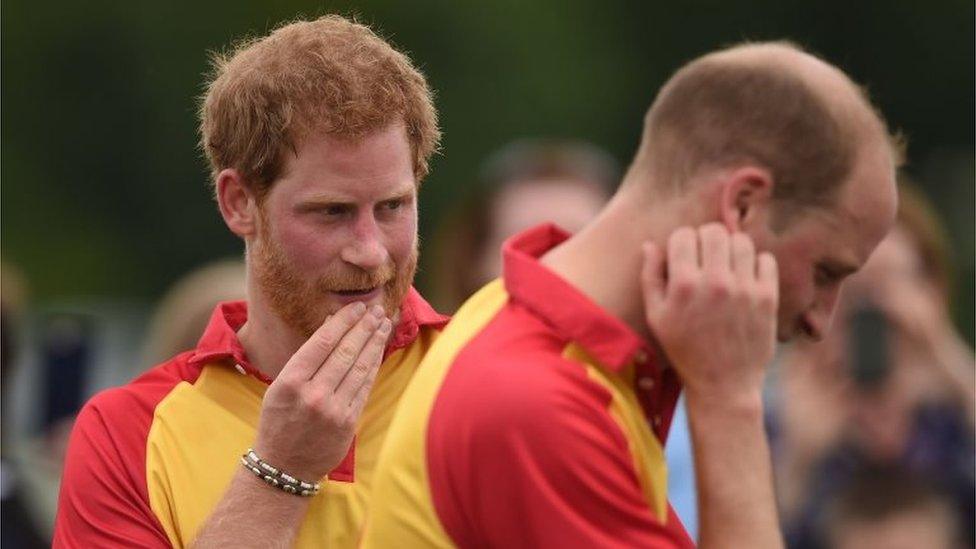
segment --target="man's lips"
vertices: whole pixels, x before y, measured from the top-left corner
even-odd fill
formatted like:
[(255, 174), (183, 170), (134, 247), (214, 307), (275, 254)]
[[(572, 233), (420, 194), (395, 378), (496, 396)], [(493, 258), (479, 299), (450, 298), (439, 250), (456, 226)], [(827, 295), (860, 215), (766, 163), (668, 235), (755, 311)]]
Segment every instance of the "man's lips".
[(377, 286), (372, 288), (337, 290), (330, 292), (342, 301), (348, 302), (357, 301), (368, 301), (378, 296), (382, 291), (382, 286)]
[(373, 288), (358, 289), (342, 290), (335, 290), (334, 293), (346, 296), (363, 295), (368, 294), (378, 288), (375, 287)]

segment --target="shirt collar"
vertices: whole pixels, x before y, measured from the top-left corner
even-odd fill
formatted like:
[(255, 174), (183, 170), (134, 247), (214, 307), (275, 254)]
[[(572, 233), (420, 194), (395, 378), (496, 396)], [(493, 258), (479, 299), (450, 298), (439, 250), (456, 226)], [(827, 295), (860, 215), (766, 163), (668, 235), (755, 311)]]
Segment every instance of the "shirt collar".
[(543, 319), (565, 339), (579, 344), (594, 358), (611, 370), (618, 371), (634, 361), (641, 363), (657, 363), (656, 356), (651, 346), (620, 319), (601, 308), (585, 295), (539, 262), (544, 254), (569, 238), (570, 234), (552, 224), (547, 223), (525, 231), (509, 239), (503, 246), (503, 267), (505, 287), (512, 299), (521, 304)]
[[(189, 364), (200, 366), (207, 363), (227, 361), (232, 361), (247, 373), (267, 383), (273, 381), (251, 364), (243, 347), (237, 337), (237, 332), (247, 320), (247, 304), (243, 301), (220, 302), (215, 308), (210, 320), (193, 354), (189, 359)], [(448, 321), (449, 317), (436, 312), (412, 286), (401, 304), (399, 321), (386, 349), (387, 355), (397, 350), (408, 346), (416, 340), (422, 327), (443, 328)]]
[(448, 322), (450, 317), (436, 312), (433, 308), (419, 293), (415, 288), (411, 287), (401, 305), (399, 322), (387, 348), (387, 354), (410, 345), (418, 337), (420, 328), (427, 327), (441, 330)]

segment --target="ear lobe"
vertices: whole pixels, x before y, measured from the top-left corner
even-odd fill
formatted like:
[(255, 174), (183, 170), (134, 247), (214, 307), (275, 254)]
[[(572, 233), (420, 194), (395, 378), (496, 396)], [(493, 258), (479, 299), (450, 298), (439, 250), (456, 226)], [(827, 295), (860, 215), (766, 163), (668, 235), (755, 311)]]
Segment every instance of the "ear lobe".
[(773, 179), (768, 170), (752, 166), (748, 166), (736, 169), (729, 174), (723, 187), (722, 196), (722, 221), (731, 232), (744, 231), (749, 226), (766, 217), (772, 201)]
[(255, 234), (257, 230), (257, 219), (258, 207), (255, 195), (246, 184), (243, 175), (235, 169), (224, 169), (218, 174), (216, 182), (216, 195), (219, 208), (225, 223), (232, 232), (238, 236), (245, 239)]

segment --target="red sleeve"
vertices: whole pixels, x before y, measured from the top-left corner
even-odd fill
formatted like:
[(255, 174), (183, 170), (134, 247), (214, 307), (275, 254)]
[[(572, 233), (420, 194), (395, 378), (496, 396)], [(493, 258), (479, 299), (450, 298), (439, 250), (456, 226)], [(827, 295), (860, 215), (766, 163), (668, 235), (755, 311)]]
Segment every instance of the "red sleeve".
[(641, 490), (623, 432), (607, 411), (610, 394), (589, 380), (580, 365), (545, 357), (542, 362), (512, 364), (500, 369), (457, 362), (448, 375), (432, 411), (428, 432), (428, 470), (435, 509), (447, 532), (460, 547), (536, 547), (667, 548), (695, 546), (672, 511), (663, 525), (652, 513)]
[(152, 416), (152, 408), (147, 409), (147, 403), (124, 389), (113, 389), (97, 396), (84, 407), (77, 418), (71, 435), (61, 484), (53, 544), (55, 548), (127, 547), (154, 548), (170, 547), (169, 539), (150, 508), (145, 475), (145, 443)]

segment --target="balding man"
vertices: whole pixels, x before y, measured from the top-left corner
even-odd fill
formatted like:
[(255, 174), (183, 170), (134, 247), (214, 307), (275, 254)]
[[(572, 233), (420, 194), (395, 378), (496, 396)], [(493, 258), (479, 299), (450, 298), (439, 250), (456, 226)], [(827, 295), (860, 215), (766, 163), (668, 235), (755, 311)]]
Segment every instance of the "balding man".
[(854, 83), (836, 68), (786, 42), (741, 45), (699, 58), (679, 70), (662, 88), (646, 117), (640, 147), (615, 197), (592, 223), (573, 238), (554, 226), (538, 226), (511, 239), (504, 245), (504, 275), (471, 297), (438, 340), (405, 393), (380, 456), (364, 547), (683, 547), (693, 545), (667, 503), (665, 462), (662, 450), (679, 390), (685, 389), (698, 480), (702, 547), (776, 547), (782, 545), (774, 504), (768, 446), (763, 432), (761, 390), (765, 366), (772, 356), (776, 339), (819, 338), (827, 329), (842, 280), (861, 266), (892, 225), (895, 213), (894, 152), (884, 123)]

